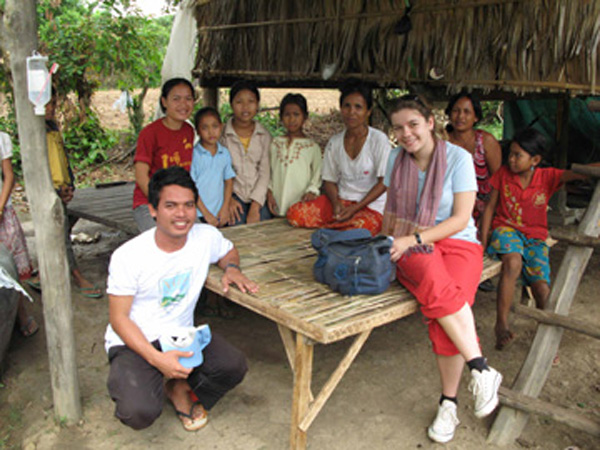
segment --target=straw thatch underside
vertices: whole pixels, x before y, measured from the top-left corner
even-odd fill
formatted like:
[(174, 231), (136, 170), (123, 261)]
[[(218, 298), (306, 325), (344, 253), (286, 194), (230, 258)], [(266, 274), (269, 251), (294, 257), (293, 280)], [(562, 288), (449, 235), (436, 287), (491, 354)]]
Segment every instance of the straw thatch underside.
[[(409, 84), (425, 83), (446, 86), (450, 93), (466, 87), (487, 91), (501, 89), (518, 93), (547, 91), (554, 92), (568, 91), (574, 94), (595, 93), (600, 35), (600, 1), (590, 0), (412, 0), (413, 7), (410, 16), (412, 30), (406, 35), (397, 35), (393, 29), (405, 12), (405, 0), (340, 0), (330, 1), (214, 0), (207, 3), (203, 0), (196, 7), (199, 30), (196, 70), (204, 82), (215, 85), (227, 80), (243, 77), (266, 83), (291, 83), (298, 85), (330, 85), (348, 78), (360, 78), (381, 86), (405, 87)], [(444, 76), (436, 82), (436, 73)]]

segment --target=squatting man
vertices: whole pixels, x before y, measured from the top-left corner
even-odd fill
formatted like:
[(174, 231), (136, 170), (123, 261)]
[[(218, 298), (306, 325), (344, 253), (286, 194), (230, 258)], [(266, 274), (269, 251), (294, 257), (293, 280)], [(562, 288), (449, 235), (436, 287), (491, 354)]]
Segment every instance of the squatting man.
[[(224, 270), (222, 278), (223, 291), (227, 292), (232, 282), (243, 292), (257, 293), (259, 286), (243, 275), (239, 267), (239, 254), (232, 244), (215, 227), (195, 223), (198, 192), (188, 172), (180, 167), (170, 167), (156, 172), (149, 182), (149, 209), (156, 222), (156, 226), (125, 243), (114, 252), (110, 261), (107, 292), (109, 296), (109, 323), (105, 336), (105, 345), (110, 363), (108, 389), (111, 397), (116, 403), (115, 414), (123, 423), (135, 429), (142, 429), (151, 425), (162, 412), (165, 394), (171, 402), (185, 429), (191, 432), (200, 429), (207, 423), (207, 411), (227, 392), (241, 382), (247, 370), (246, 360), (241, 352), (216, 333), (210, 342), (203, 350), (204, 363), (192, 369), (182, 366), (179, 358), (192, 356), (192, 352), (174, 350), (162, 352), (159, 342), (160, 335), (173, 327), (193, 327), (193, 312), (206, 278), (210, 264), (215, 263)], [(192, 392), (198, 400), (192, 400)]]

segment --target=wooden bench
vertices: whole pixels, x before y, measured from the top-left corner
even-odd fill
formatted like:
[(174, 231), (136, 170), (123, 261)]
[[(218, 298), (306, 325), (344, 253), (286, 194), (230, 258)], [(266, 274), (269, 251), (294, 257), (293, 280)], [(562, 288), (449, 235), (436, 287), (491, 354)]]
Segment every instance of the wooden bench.
[[(294, 377), (290, 449), (305, 449), (308, 429), (354, 360), (373, 329), (407, 316), (418, 310), (416, 299), (396, 281), (384, 294), (369, 296), (346, 296), (333, 292), (326, 286), (313, 280), (312, 267), (316, 259), (316, 253), (310, 244), (310, 235), (315, 230), (292, 228), (283, 218), (256, 224), (223, 229), (223, 234), (233, 242), (240, 253), (242, 269), (246, 275), (260, 284), (260, 292), (256, 294), (245, 294), (236, 289), (230, 289), (225, 297), (271, 320), (277, 324)], [(312, 394), (311, 386), (314, 344), (329, 344), (352, 336), (356, 337), (346, 354), (315, 398)], [(206, 284), (207, 288), (221, 295), (221, 282), (222, 270), (212, 266)], [(485, 258), (482, 281), (500, 273), (501, 263)]]
[(71, 217), (87, 219), (94, 222), (101, 223), (107, 226), (121, 230), (130, 235), (138, 235), (138, 229), (133, 216), (132, 206), (134, 182), (127, 182), (127, 183), (114, 186), (85, 188), (76, 190), (72, 201), (67, 204), (67, 214)]

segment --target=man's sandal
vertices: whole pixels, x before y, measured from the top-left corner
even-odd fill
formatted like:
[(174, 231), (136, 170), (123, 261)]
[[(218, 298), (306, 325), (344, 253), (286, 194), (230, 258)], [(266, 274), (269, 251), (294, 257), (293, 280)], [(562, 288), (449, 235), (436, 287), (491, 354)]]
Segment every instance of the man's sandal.
[[(191, 432), (196, 431), (202, 428), (206, 425), (208, 420), (208, 416), (206, 411), (200, 403), (196, 403), (191, 406), (189, 413), (182, 412), (175, 409), (176, 414), (180, 419), (184, 429)], [(194, 417), (194, 413), (196, 408), (200, 408), (202, 413), (199, 417)]]

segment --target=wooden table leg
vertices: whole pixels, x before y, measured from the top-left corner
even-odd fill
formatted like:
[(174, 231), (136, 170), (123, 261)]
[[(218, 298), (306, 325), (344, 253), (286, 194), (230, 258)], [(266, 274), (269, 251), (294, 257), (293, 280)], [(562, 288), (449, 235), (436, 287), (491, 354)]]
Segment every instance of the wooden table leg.
[(304, 450), (306, 446), (307, 433), (300, 430), (299, 425), (308, 409), (310, 400), (310, 387), (312, 375), (313, 352), (314, 348), (307, 338), (299, 333), (296, 334), (296, 346), (294, 370), (294, 382), (292, 408), (292, 413), (290, 443), (291, 450)]
[(288, 360), (288, 361), (293, 372), (295, 369), (295, 348), (294, 350), (295, 345), (293, 333), (290, 329), (280, 324), (277, 324), (278, 330), (280, 334)]
[[(288, 328), (278, 323), (278, 329), (284, 346), (290, 367), (293, 372), (295, 371), (295, 350), (294, 333)], [(312, 391), (311, 385), (309, 379), (309, 403), (313, 402), (314, 398)]]

